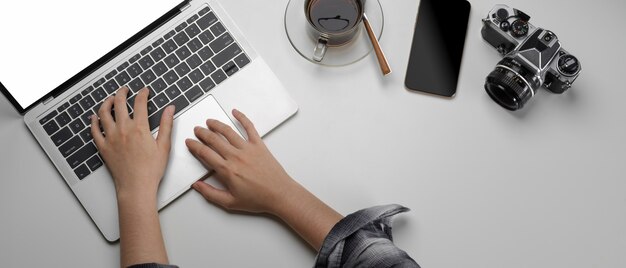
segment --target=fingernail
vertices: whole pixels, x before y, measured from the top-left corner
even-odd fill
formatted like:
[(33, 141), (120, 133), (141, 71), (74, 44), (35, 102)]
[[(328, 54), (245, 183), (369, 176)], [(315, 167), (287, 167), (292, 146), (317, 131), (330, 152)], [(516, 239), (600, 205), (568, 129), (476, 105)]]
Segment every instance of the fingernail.
[(173, 105), (169, 105), (167, 109), (168, 109), (168, 113), (170, 113), (173, 117), (173, 115), (175, 111), (175, 106)]
[(200, 130), (201, 128), (199, 126), (195, 126), (197, 127), (194, 127), (194, 131), (196, 131), (196, 132)]

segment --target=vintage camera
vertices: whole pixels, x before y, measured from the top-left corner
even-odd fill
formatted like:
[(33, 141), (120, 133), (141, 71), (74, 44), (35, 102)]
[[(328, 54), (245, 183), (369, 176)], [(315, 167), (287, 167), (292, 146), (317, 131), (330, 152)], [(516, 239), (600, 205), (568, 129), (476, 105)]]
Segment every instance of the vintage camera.
[(569, 89), (580, 73), (581, 65), (577, 58), (563, 49), (556, 35), (551, 31), (536, 27), (529, 23), (530, 16), (519, 10), (503, 5), (496, 5), (483, 20), (482, 37), (490, 44), (498, 50), (504, 57), (486, 79), (485, 88), (490, 97), (504, 108), (515, 111), (522, 108), (529, 99), (533, 97), (538, 89), (542, 85), (551, 92), (560, 94)]

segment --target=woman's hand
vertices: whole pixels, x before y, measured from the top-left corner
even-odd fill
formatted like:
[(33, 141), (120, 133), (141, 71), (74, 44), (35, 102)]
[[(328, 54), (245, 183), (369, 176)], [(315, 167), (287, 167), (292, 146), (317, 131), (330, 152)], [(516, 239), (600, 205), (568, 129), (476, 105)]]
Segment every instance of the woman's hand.
[[(95, 115), (91, 117), (92, 136), (106, 164), (114, 179), (117, 193), (142, 194), (156, 195), (159, 183), (163, 176), (168, 161), (171, 143), (171, 131), (173, 122), (174, 107), (167, 107), (162, 115), (158, 139), (154, 139), (149, 128), (147, 106), (147, 101), (149, 93), (147, 88), (142, 89), (135, 98), (134, 111), (134, 119), (130, 118), (126, 103), (128, 88), (119, 89), (115, 97), (110, 97), (104, 101), (99, 111), (100, 123)], [(115, 121), (111, 113), (112, 106), (114, 106), (115, 114)], [(100, 132), (100, 124), (102, 124), (105, 135)]]
[(315, 249), (319, 250), (325, 238), (335, 224), (343, 217), (320, 200), (291, 178), (273, 156), (263, 142), (250, 120), (241, 112), (234, 110), (233, 115), (241, 123), (248, 135), (248, 141), (244, 140), (229, 126), (214, 120), (207, 120), (207, 128), (196, 127), (194, 131), (200, 141), (190, 140), (185, 141), (189, 149), (206, 167), (215, 170), (217, 179), (225, 185), (226, 189), (222, 190), (200, 181), (194, 184), (193, 188), (204, 196), (208, 201), (230, 210), (271, 213), (284, 221)]
[(190, 151), (194, 155), (206, 166), (216, 172), (219, 180), (226, 186), (227, 190), (222, 190), (202, 182), (194, 183), (193, 188), (200, 192), (207, 200), (228, 209), (251, 212), (264, 212), (276, 214), (277, 207), (290, 192), (290, 189), (300, 187), (285, 171), (266, 147), (250, 120), (241, 112), (234, 110), (233, 115), (241, 123), (248, 135), (248, 141), (239, 136), (231, 127), (221, 122), (209, 119), (206, 123), (208, 128), (197, 127), (193, 130), (200, 141), (188, 139), (186, 143)]

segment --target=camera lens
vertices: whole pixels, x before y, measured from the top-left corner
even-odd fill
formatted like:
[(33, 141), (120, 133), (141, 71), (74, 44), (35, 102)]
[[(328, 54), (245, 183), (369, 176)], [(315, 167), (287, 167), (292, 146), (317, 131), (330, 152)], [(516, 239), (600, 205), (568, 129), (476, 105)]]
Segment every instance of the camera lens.
[(493, 100), (504, 108), (513, 111), (521, 109), (525, 104), (534, 94), (539, 85), (534, 88), (527, 82), (532, 81), (532, 73), (527, 71), (524, 67), (509, 58), (504, 58), (488, 76), (486, 80), (485, 87), (488, 94)]

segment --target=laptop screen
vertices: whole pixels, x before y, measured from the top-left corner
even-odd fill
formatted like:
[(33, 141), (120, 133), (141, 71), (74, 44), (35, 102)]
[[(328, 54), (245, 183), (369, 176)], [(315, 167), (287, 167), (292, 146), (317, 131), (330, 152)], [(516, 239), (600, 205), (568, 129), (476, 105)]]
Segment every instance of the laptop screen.
[(4, 1), (0, 2), (0, 8), (3, 12), (0, 18), (0, 82), (22, 107), (26, 108), (47, 94), (159, 18), (176, 6), (182, 0), (100, 0), (90, 1), (68, 0), (54, 0)]

